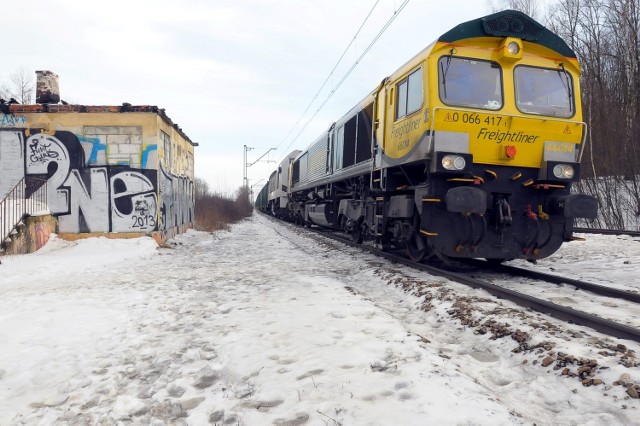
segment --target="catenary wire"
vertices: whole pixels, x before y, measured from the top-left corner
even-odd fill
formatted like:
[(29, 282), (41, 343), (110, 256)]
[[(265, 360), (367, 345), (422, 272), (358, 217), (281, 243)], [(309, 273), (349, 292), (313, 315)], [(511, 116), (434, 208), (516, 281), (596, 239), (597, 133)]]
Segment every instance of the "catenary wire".
[[(337, 84), (331, 91), (321, 104), (307, 121), (302, 128), (291, 141), (284, 150), (285, 155), (293, 143), (296, 142), (299, 137), (337, 90), (353, 71), (368, 52), (409, 2), (411, 0), (404, 0), (402, 3), (378, 33)], [(280, 146), (297, 125), (309, 109), (324, 87), (342, 58), (344, 57), (345, 51), (327, 79), (304, 112), (292, 128), (278, 145)], [(373, 10), (373, 7), (365, 21), (365, 23)], [(347, 48), (348, 49), (356, 38), (354, 38)], [(364, 21), (358, 31), (359, 32), (364, 24)], [(374, 9), (378, 2), (373, 5)]]
[(356, 32), (329, 74), (302, 114), (276, 147), (277, 148), (284, 142), (298, 125), (303, 118), (309, 110), (333, 75), (335, 71), (355, 41), (356, 41), (357, 37), (364, 26), (373, 12), (380, 0), (376, 0), (376, 1), (360, 26)]

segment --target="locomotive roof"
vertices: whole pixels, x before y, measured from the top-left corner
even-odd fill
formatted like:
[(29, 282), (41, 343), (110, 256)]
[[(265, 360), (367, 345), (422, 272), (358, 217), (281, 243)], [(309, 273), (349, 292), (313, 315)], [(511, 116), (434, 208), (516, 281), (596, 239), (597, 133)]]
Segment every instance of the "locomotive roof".
[(516, 37), (531, 42), (539, 44), (557, 52), (562, 55), (568, 57), (575, 58), (576, 56), (574, 52), (561, 38), (527, 15), (521, 12), (514, 10), (506, 10), (500, 12), (460, 24), (444, 34), (438, 40), (438, 42), (451, 43), (460, 40), (469, 38), (493, 36), (496, 37)]

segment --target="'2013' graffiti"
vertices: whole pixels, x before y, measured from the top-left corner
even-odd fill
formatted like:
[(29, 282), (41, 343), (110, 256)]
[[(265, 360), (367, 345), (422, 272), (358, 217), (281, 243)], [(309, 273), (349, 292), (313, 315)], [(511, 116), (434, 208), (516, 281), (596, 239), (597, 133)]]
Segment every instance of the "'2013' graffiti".
[(132, 228), (147, 229), (155, 229), (156, 224), (156, 220), (155, 211), (151, 211), (149, 203), (147, 200), (136, 200), (134, 209), (136, 214), (132, 216), (133, 221)]

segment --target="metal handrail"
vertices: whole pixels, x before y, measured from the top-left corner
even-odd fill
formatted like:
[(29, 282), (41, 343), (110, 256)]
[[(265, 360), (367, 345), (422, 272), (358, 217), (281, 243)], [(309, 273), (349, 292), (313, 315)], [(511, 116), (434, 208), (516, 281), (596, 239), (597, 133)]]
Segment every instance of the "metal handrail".
[(24, 176), (16, 185), (0, 202), (0, 244), (7, 242), (11, 235), (17, 233), (17, 228), (22, 225), (25, 217), (32, 215), (45, 214), (49, 212), (48, 203), (48, 194), (46, 181), (36, 190), (32, 194), (27, 194), (26, 178)]

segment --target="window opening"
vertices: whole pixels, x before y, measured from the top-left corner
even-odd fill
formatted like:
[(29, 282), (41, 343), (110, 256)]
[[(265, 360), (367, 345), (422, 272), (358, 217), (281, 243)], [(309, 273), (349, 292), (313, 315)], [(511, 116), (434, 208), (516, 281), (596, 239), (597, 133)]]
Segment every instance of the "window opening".
[(357, 129), (357, 115), (355, 115), (344, 124), (344, 141), (342, 163), (342, 167), (345, 168), (351, 166), (355, 164), (356, 147)]
[(519, 66), (514, 69), (514, 74), (517, 109), (523, 113), (568, 118), (575, 114), (572, 76), (562, 67), (558, 69), (551, 69), (526, 66)]
[(372, 157), (372, 127), (373, 103), (371, 103), (358, 113), (357, 134), (356, 163), (360, 163), (369, 159)]
[(439, 89), (440, 98), (445, 105), (458, 106), (482, 109), (495, 110), (501, 109), (503, 105), (502, 74), (500, 66), (496, 62), (456, 57), (450, 55), (439, 58)]
[(344, 125), (338, 128), (336, 145), (335, 148), (335, 169), (339, 169), (343, 168), (343, 158), (344, 136)]
[(397, 89), (396, 119), (398, 119), (415, 112), (421, 108), (423, 101), (423, 88), (422, 67), (413, 72), (402, 82), (398, 84)]

